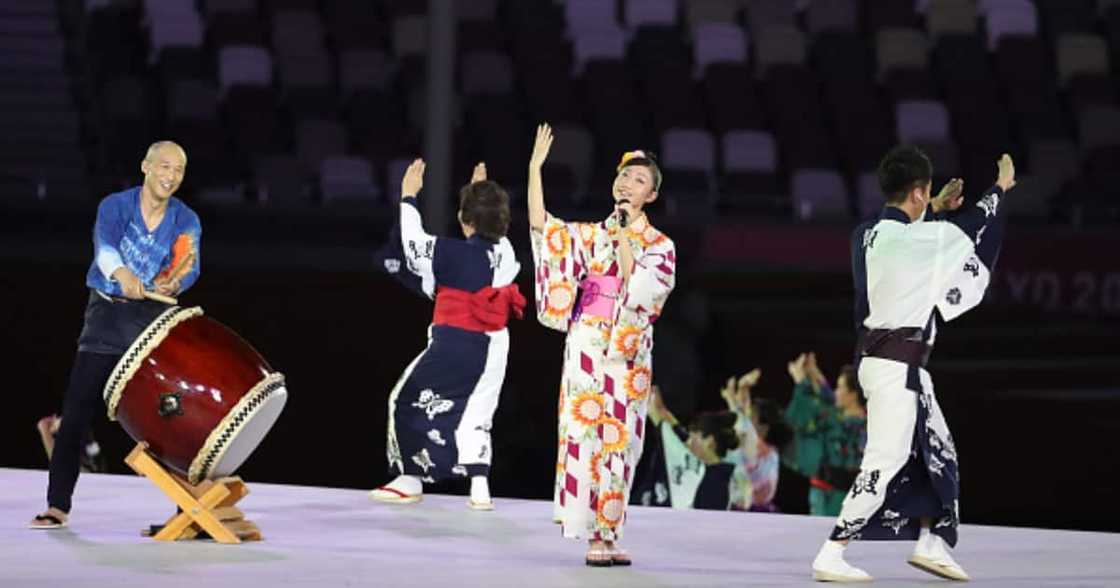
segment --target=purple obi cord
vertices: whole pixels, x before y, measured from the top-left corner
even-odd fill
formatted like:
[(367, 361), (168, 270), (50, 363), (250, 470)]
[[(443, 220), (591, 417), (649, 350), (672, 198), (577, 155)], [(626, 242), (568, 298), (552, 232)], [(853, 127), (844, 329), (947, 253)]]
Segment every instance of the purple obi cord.
[(574, 310), (574, 317), (577, 321), (584, 313), (597, 317), (609, 320), (613, 318), (615, 306), (622, 281), (619, 277), (600, 275), (588, 275), (580, 284), (581, 295)]

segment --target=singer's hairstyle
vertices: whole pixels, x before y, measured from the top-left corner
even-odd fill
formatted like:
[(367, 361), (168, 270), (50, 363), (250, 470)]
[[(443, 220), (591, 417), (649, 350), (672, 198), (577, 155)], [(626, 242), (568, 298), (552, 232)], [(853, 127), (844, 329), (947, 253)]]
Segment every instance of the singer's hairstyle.
[(661, 187), (663, 177), (657, 161), (657, 157), (654, 152), (647, 150), (640, 150), (628, 152), (624, 154), (620, 163), (617, 168), (619, 172), (624, 168), (632, 166), (642, 166), (647, 168), (652, 176), (654, 187), (654, 191), (659, 191)]

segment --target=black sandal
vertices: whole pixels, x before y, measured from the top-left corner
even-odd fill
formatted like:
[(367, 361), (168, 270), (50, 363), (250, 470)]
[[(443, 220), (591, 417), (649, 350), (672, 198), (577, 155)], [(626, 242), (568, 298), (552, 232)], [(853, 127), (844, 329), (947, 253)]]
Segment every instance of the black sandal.
[[(41, 529), (45, 530), (63, 528), (67, 526), (67, 522), (49, 513), (44, 513), (34, 517), (33, 521), (27, 527), (31, 529)], [(47, 524), (39, 524), (40, 521), (45, 521)]]

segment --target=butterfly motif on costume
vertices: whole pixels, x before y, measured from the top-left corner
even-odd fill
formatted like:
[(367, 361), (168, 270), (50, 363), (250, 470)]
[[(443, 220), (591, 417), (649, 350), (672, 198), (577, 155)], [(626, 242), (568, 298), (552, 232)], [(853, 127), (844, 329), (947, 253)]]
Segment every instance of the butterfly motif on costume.
[(943, 475), (943, 470), (946, 464), (936, 456), (932, 454), (928, 456), (928, 462), (927, 466), (930, 472), (937, 476)]
[(434, 443), (440, 446), (445, 446), (447, 441), (443, 439), (441, 433), (438, 429), (431, 429), (427, 434), (428, 438)]
[(435, 416), (450, 411), (454, 405), (454, 401), (442, 398), (430, 389), (425, 389), (420, 392), (419, 399), (410, 405), (425, 411), (429, 420), (434, 420)]
[(430, 454), (426, 448), (412, 456), (412, 461), (426, 473), (430, 469), (435, 467), (436, 465), (431, 459)]
[(990, 193), (980, 200), (976, 205), (980, 208), (984, 210), (986, 218), (993, 216), (997, 213), (1000, 202), (1000, 197), (995, 193)]
[(884, 512), (883, 516), (882, 527), (892, 529), (895, 535), (899, 535), (901, 530), (909, 524), (910, 520), (908, 517), (901, 517), (900, 513), (889, 509)]

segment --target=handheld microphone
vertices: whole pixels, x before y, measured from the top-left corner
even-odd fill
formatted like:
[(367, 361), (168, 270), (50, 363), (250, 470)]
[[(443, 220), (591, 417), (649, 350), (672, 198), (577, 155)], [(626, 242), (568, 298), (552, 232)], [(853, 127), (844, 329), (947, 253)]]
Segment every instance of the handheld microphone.
[[(626, 210), (620, 207), (618, 208), (619, 216), (619, 224), (621, 228), (626, 228), (628, 223), (628, 214)], [(621, 199), (616, 201), (616, 205), (627, 204), (631, 202), (627, 199)]]

